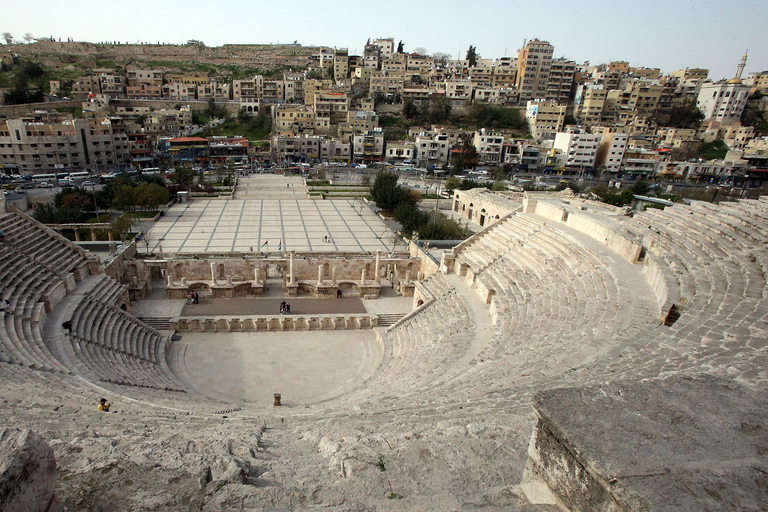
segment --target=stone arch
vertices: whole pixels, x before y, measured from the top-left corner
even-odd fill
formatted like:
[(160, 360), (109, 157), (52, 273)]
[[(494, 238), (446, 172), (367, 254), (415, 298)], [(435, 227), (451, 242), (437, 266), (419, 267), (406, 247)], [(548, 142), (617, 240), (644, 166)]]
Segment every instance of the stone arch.
[(120, 309), (124, 311), (127, 311), (127, 305), (124, 303), (120, 305)]
[(479, 215), (479, 222), (480, 226), (484, 226), (486, 218), (486, 212), (485, 208), (484, 208), (480, 210)]
[(424, 303), (423, 299), (418, 299), (416, 305), (418, 307), (422, 306)]
[(470, 203), (469, 205), (467, 218), (471, 220), (472, 220), (473, 214), (473, 207), (474, 207), (473, 203)]

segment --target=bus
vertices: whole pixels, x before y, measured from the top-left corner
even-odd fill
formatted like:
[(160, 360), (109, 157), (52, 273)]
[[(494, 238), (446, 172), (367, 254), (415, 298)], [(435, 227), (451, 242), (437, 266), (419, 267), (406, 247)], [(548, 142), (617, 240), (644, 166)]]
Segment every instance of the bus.
[(56, 173), (56, 179), (64, 179), (69, 178), (69, 173), (67, 172)]
[(39, 183), (42, 182), (54, 182), (58, 179), (57, 178), (56, 174), (37, 174), (33, 176), (32, 181)]
[(89, 172), (85, 171), (81, 171), (83, 172), (73, 172), (69, 174), (69, 178), (70, 180), (81, 179), (85, 179), (89, 177), (90, 176)]

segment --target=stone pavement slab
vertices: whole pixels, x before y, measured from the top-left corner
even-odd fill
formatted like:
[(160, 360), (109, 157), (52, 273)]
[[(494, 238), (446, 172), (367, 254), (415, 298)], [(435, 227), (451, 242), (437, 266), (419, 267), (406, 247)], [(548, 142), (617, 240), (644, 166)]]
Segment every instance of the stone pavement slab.
[[(331, 253), (393, 251), (393, 233), (370, 208), (352, 200), (296, 200), (280, 199), (230, 200), (198, 200), (176, 205), (155, 223), (150, 232), (151, 242), (150, 249), (157, 253), (161, 245), (163, 253), (245, 252), (280, 253), (287, 251)], [(397, 250), (406, 250), (402, 242), (397, 245)]]

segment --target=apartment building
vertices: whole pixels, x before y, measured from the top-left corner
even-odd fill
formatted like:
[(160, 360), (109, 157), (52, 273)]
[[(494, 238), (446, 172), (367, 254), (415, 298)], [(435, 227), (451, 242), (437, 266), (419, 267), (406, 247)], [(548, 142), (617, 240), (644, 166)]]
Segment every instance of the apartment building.
[(180, 82), (173, 82), (166, 85), (167, 97), (172, 100), (179, 101), (193, 101), (197, 99), (197, 85), (193, 84), (188, 84)]
[[(304, 105), (286, 104), (272, 105), (272, 110), (273, 128), (276, 133), (292, 134), (296, 135), (301, 133), (314, 134), (317, 127), (315, 112), (312, 108)], [(324, 127), (327, 129), (328, 126), (326, 118)]]
[(643, 149), (626, 149), (622, 165), (622, 171), (627, 174), (646, 177), (653, 176), (656, 172), (660, 159), (657, 152)]
[(590, 126), (602, 123), (602, 121), (607, 95), (607, 91), (604, 85), (595, 82), (585, 84), (577, 89), (576, 116), (580, 123), (586, 126)]
[(96, 76), (84, 76), (75, 81), (72, 87), (72, 93), (74, 98), (79, 99), (86, 99), (89, 94), (101, 94), (100, 79)]
[(99, 82), (99, 86), (101, 94), (107, 95), (113, 98), (121, 98), (125, 96), (125, 81), (122, 75), (111, 73), (100, 73), (98, 76)]
[(420, 132), (415, 138), (415, 156), (418, 166), (426, 168), (446, 166), (449, 158), (451, 142), (449, 133), (438, 129), (434, 129), (429, 132)]
[(627, 146), (629, 134), (617, 132), (613, 129), (606, 128), (600, 133), (592, 132), (596, 135), (600, 135), (601, 137), (596, 158), (595, 166), (605, 165), (605, 173), (617, 174), (620, 170), (623, 159)]
[(372, 43), (380, 48), (380, 55), (383, 61), (390, 58), (394, 55), (396, 55), (395, 51), (395, 47), (394, 38), (378, 38), (374, 39)]
[(520, 93), (520, 102), (536, 98), (547, 98), (548, 82), (554, 47), (546, 41), (535, 39), (528, 42), (517, 54), (516, 86)]
[(560, 132), (556, 134), (553, 145), (553, 149), (560, 150), (565, 156), (564, 163), (567, 168), (575, 169), (576, 168), (585, 169), (594, 167), (601, 137), (598, 135), (589, 134), (576, 131), (570, 131), (568, 132)]
[(322, 162), (349, 162), (351, 157), (351, 144), (338, 138), (332, 138), (328, 139), (324, 139), (320, 142), (319, 151), (319, 157)]
[(482, 128), (474, 133), (473, 141), (473, 145), (477, 151), (478, 159), (478, 164), (494, 165), (498, 165), (502, 163), (502, 147), (505, 139), (501, 133)]
[(7, 166), (15, 166), (21, 174), (38, 174), (51, 173), (57, 170), (115, 170), (118, 165), (128, 161), (127, 141), (121, 119), (114, 117), (105, 117), (84, 119), (58, 118), (20, 119), (6, 120), (0, 127), (0, 164)]
[(128, 87), (142, 85), (157, 87), (162, 87), (164, 80), (164, 74), (162, 70), (146, 69), (129, 69), (126, 73), (126, 84)]
[(410, 142), (390, 142), (386, 144), (385, 156), (385, 160), (390, 163), (395, 164), (402, 164), (406, 162), (410, 164), (415, 163), (416, 148), (414, 143)]
[(563, 58), (558, 58), (551, 61), (549, 76), (547, 83), (547, 88), (546, 99), (554, 101), (563, 104), (568, 104), (571, 94), (571, 90), (573, 85), (576, 66), (576, 62)]
[(126, 97), (130, 99), (162, 99), (163, 95), (163, 90), (162, 86), (158, 86), (145, 84), (138, 84), (136, 85), (130, 85), (126, 87)]
[(364, 50), (363, 59), (363, 63), (364, 67), (365, 67), (377, 70), (381, 70), (381, 46), (374, 44), (370, 43), (365, 45)]
[(250, 103), (257, 102), (259, 98), (259, 92), (261, 89), (263, 77), (259, 76), (256, 76), (251, 79), (239, 80), (232, 80), (232, 99), (235, 101)]
[(349, 77), (350, 70), (349, 65), (349, 56), (348, 49), (344, 48), (334, 49), (333, 60), (333, 76), (336, 81), (345, 79)]
[(537, 140), (553, 140), (556, 134), (563, 130), (567, 106), (550, 100), (540, 100), (529, 100), (526, 105), (526, 116), (532, 136)]
[(384, 153), (384, 136), (380, 128), (373, 130), (354, 134), (353, 139), (353, 158), (355, 162), (368, 164), (381, 161)]

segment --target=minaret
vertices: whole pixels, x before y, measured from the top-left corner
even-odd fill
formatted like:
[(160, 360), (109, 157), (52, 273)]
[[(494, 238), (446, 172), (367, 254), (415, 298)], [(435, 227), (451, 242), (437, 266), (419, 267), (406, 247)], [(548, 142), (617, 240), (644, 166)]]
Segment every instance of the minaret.
[(746, 65), (748, 49), (743, 56), (738, 66), (737, 67), (737, 72), (735, 78), (740, 79), (741, 79), (742, 74), (744, 69)]

